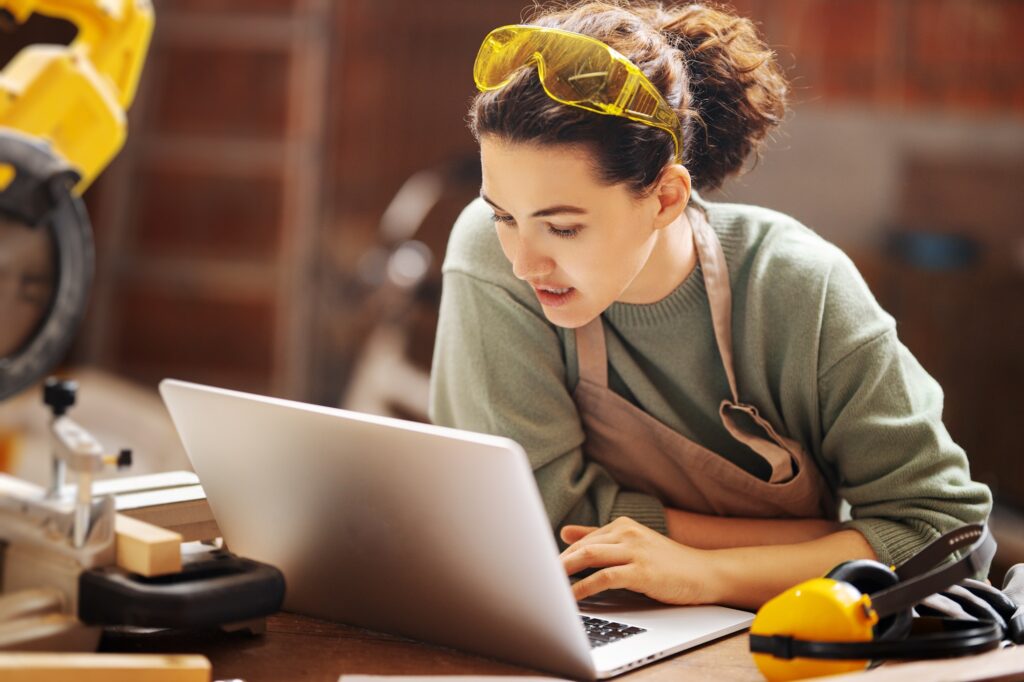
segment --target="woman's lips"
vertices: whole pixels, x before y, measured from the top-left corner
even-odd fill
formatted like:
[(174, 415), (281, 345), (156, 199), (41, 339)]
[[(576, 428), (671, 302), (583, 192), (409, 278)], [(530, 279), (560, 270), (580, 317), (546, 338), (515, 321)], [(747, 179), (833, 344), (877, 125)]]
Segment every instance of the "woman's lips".
[(554, 287), (540, 287), (534, 286), (534, 289), (542, 305), (549, 307), (557, 307), (566, 304), (576, 295), (577, 291), (571, 287), (558, 288)]

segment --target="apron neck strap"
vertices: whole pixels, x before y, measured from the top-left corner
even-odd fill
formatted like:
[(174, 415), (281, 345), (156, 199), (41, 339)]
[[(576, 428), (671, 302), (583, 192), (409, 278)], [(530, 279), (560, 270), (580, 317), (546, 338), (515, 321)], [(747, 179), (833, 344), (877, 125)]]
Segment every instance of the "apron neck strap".
[(717, 236), (707, 221), (702, 210), (692, 207), (687, 209), (699, 261), (703, 272), (703, 276), (709, 302), (714, 334), (728, 382), (733, 401), (739, 404), (739, 398), (733, 363), (731, 322), (732, 313), (731, 289), (725, 256)]
[[(732, 401), (724, 400), (720, 406), (720, 416), (723, 424), (733, 437), (746, 445), (766, 460), (771, 469), (769, 482), (776, 483), (787, 481), (794, 475), (792, 454), (786, 442), (758, 412), (756, 408), (740, 402), (734, 368), (732, 342), (732, 309), (731, 288), (726, 260), (719, 240), (707, 220), (703, 210), (691, 207), (687, 211), (693, 231), (694, 241), (701, 266), (709, 303), (715, 337), (732, 397)], [(749, 433), (742, 423), (741, 413), (756, 424), (758, 432)]]
[[(731, 323), (731, 292), (725, 256), (717, 237), (707, 221), (702, 210), (691, 207), (686, 210), (692, 229), (697, 256), (701, 266), (710, 306), (714, 334), (724, 367), (733, 401), (740, 403), (733, 365)], [(580, 378), (603, 387), (607, 387), (607, 359), (606, 346), (601, 315), (575, 331)]]
[(600, 314), (587, 324), (575, 330), (580, 381), (585, 380), (602, 387), (607, 387), (608, 377), (606, 343)]

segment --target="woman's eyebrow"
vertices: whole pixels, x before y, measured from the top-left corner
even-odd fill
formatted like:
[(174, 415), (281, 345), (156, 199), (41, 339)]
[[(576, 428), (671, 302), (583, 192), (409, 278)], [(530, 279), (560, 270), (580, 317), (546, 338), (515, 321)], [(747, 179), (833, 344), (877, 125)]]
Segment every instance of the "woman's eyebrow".
[(506, 212), (492, 200), (482, 191), (480, 193), (480, 197), (493, 208), (503, 212)]
[[(532, 214), (531, 218), (547, 217), (552, 215), (564, 213), (582, 215), (586, 215), (587, 211), (580, 207), (569, 205), (558, 205), (539, 210)], [(499, 211), (506, 212), (482, 192), (480, 194), (481, 198), (495, 209)]]

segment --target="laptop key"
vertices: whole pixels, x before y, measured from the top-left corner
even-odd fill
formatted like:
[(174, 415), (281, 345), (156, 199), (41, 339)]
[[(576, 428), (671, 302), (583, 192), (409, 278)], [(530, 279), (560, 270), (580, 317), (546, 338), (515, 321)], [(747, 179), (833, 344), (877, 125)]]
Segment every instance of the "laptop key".
[(580, 616), (592, 648), (595, 648), (645, 632), (646, 629), (621, 623), (588, 616)]

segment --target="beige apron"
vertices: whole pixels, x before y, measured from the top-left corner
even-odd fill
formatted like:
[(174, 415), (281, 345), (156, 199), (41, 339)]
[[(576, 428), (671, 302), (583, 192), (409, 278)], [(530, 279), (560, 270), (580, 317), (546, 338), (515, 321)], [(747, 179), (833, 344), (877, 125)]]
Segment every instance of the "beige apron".
[(731, 293), (726, 262), (718, 238), (700, 210), (688, 211), (710, 305), (713, 328), (733, 399), (722, 400), (719, 411), (723, 425), (734, 438), (765, 459), (772, 469), (769, 481), (758, 478), (722, 456), (684, 437), (609, 389), (605, 339), (601, 316), (575, 331), (580, 379), (574, 395), (586, 434), (585, 455), (602, 465), (624, 488), (654, 495), (667, 506), (699, 513), (738, 517), (766, 517), (837, 518), (834, 498), (815, 462), (798, 443), (777, 433), (754, 407), (740, 402), (732, 359), (731, 312)]

